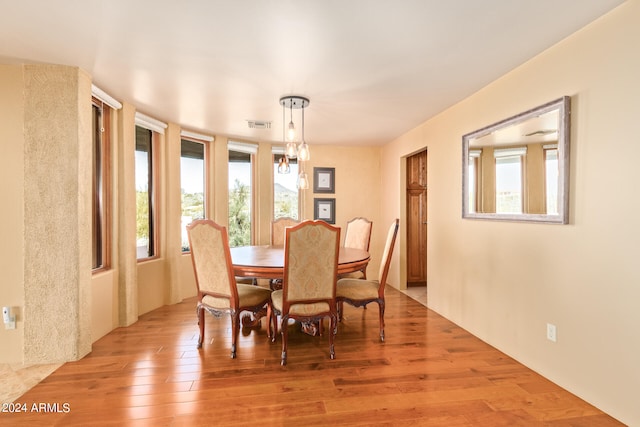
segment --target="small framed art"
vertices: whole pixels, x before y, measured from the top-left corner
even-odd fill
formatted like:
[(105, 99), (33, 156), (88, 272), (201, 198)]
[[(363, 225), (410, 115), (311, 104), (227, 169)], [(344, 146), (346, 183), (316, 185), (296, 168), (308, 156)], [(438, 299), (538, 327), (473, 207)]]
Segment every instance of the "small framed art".
[(335, 193), (335, 168), (318, 167), (314, 167), (314, 193)]
[(326, 222), (331, 224), (335, 224), (335, 198), (314, 198), (314, 220), (322, 220)]

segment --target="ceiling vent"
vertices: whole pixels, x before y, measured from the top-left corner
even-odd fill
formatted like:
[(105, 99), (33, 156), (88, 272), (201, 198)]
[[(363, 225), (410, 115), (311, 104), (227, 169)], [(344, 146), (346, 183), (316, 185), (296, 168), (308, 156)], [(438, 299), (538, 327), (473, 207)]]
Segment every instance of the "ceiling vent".
[(271, 122), (269, 121), (252, 120), (248, 120), (248, 127), (251, 129), (270, 129), (271, 127)]

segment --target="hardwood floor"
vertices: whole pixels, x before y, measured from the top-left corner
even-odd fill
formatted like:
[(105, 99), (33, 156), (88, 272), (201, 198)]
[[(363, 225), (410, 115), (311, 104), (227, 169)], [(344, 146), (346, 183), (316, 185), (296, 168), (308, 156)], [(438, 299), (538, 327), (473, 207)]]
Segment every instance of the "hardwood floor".
[(241, 333), (236, 360), (230, 359), (230, 321), (207, 315), (205, 343), (201, 352), (196, 349), (197, 330), (194, 299), (143, 315), (135, 325), (115, 330), (95, 343), (92, 352), (80, 361), (65, 364), (39, 384), (15, 401), (14, 406), (25, 404), (27, 413), (0, 413), (0, 425), (22, 426), (51, 425), (120, 425), (135, 426), (260, 425), (325, 426), (329, 425), (530, 426), (618, 426), (617, 421), (518, 363), (395, 289), (387, 289), (386, 343), (378, 342), (378, 306), (372, 305), (366, 310), (345, 306), (345, 316), (336, 336), (336, 360), (329, 360), (328, 336), (312, 337), (301, 333), (296, 325), (290, 325), (288, 366), (280, 367), (281, 340), (271, 344), (266, 337), (266, 322), (260, 330), (246, 330)]

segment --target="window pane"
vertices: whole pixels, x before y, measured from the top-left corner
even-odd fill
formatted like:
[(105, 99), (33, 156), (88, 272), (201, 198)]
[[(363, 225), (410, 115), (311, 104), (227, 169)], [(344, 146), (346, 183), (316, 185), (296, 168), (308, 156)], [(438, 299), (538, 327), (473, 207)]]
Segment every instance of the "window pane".
[(549, 149), (545, 151), (545, 180), (546, 202), (546, 214), (557, 215), (558, 213), (558, 172), (559, 174), (558, 166), (558, 149)]
[(522, 213), (522, 156), (509, 156), (496, 158), (496, 213)]
[(154, 255), (153, 235), (153, 215), (152, 192), (152, 131), (136, 126), (135, 170), (136, 205), (137, 257), (138, 259), (150, 257)]
[(252, 240), (251, 235), (252, 179), (252, 154), (240, 152), (229, 150), (229, 226), (228, 231), (230, 247), (244, 246), (251, 245)]
[(282, 155), (274, 156), (274, 165), (273, 169), (274, 183), (274, 219), (285, 217), (290, 217), (298, 220), (298, 195), (297, 180), (299, 171), (296, 159), (289, 160), (290, 168), (290, 172), (286, 174), (278, 173), (278, 163)]
[(204, 154), (205, 148), (205, 144), (187, 140), (181, 140), (181, 183), (182, 215), (181, 219), (182, 225), (182, 252), (189, 251), (189, 243), (186, 229), (186, 225), (195, 220), (205, 218), (205, 205), (204, 201), (205, 187), (205, 158)]

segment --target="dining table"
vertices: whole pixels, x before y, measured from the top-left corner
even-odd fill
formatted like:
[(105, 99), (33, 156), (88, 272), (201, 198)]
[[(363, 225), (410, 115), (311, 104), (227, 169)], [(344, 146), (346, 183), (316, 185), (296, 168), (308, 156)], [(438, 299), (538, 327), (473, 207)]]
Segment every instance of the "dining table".
[[(259, 245), (257, 246), (243, 246), (230, 248), (233, 267), (235, 276), (239, 277), (273, 279), (282, 279), (284, 275), (284, 246), (268, 245)], [(338, 275), (353, 272), (364, 269), (367, 265), (370, 259), (370, 255), (368, 251), (360, 249), (345, 247), (340, 247), (338, 259)]]
[[(249, 246), (231, 247), (230, 250), (235, 277), (259, 279), (281, 280), (284, 276), (284, 245), (258, 245), (256, 246)], [(370, 259), (369, 252), (361, 249), (345, 247), (339, 247), (337, 275), (358, 271), (366, 267)], [(260, 323), (260, 318), (265, 316), (266, 312), (262, 311), (253, 316), (247, 315), (242, 318), (242, 327), (257, 327)], [(318, 330), (315, 325), (302, 323), (302, 330), (309, 335), (318, 335)]]

